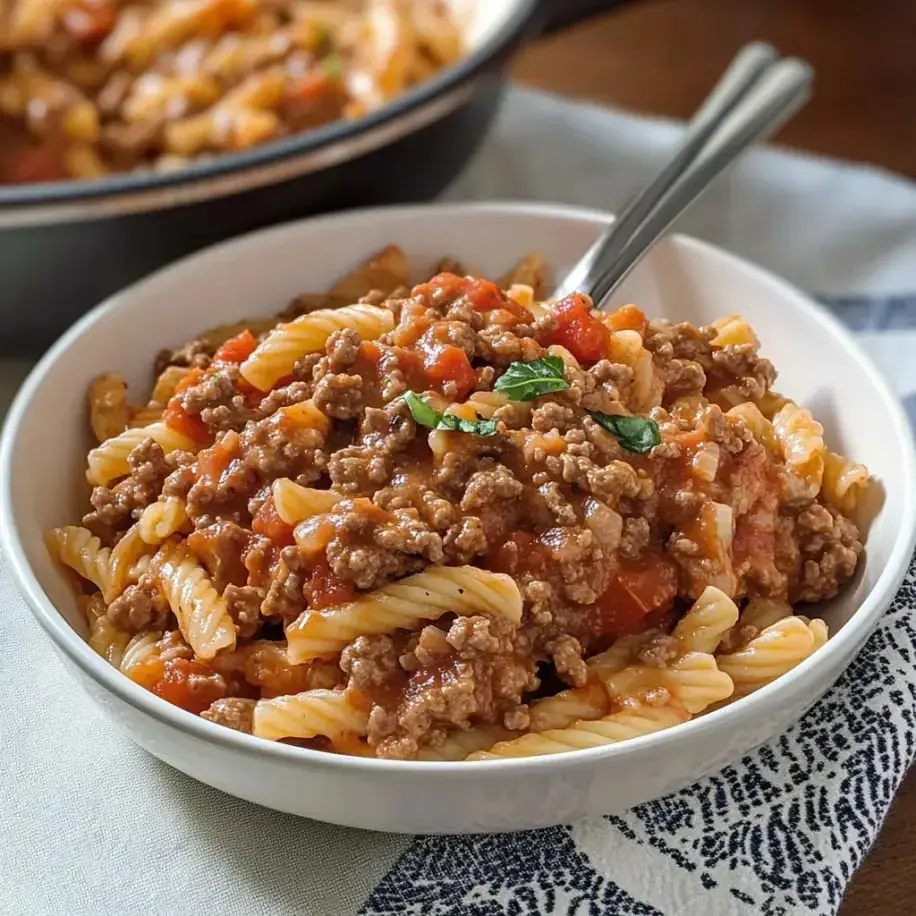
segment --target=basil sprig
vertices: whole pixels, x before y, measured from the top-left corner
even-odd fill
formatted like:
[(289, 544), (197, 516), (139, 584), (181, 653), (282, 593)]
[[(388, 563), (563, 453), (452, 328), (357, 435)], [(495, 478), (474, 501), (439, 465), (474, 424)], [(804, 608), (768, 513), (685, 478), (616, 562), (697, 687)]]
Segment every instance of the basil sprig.
[[(504, 374), (497, 380), (493, 390), (504, 393), (513, 401), (529, 401), (541, 396), (567, 390), (570, 386), (565, 377), (565, 365), (559, 356), (547, 356), (528, 363), (516, 362), (511, 363)], [(646, 417), (607, 414), (597, 411), (588, 411), (591, 417), (605, 429), (617, 438), (622, 448), (633, 453), (645, 454), (661, 442), (660, 432), (656, 422)]]
[(529, 401), (541, 396), (569, 389), (571, 384), (565, 379), (565, 364), (559, 356), (546, 356), (527, 363), (519, 362), (511, 363), (504, 374), (496, 382), (493, 390), (506, 394), (512, 401)]
[(638, 416), (618, 415), (611, 415), (596, 411), (589, 411), (590, 416), (600, 425), (618, 439), (624, 450), (639, 454), (647, 454), (654, 446), (661, 444), (661, 435), (657, 424), (652, 419)]
[(456, 431), (484, 437), (491, 437), (497, 434), (498, 421), (494, 419), (486, 419), (478, 417), (474, 420), (468, 420), (437, 411), (420, 396), (409, 390), (400, 398), (406, 403), (415, 422), (430, 429)]

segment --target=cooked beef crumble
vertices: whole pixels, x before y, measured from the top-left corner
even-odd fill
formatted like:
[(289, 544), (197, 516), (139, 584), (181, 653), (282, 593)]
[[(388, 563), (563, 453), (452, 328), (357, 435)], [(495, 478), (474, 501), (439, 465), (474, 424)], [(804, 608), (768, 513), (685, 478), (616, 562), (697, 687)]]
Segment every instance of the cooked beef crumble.
[[(537, 317), (486, 281), (443, 274), (410, 290), (364, 295), (363, 302), (390, 310), (395, 327), (376, 340), (363, 340), (353, 328), (331, 332), (323, 352), (306, 355), (269, 392), (254, 391), (238, 364), (196, 340), (159, 360), (197, 370), (175, 395), (166, 413), (195, 429), (204, 448), (196, 455), (164, 452), (151, 438), (129, 454), (129, 474), (111, 488), (96, 487), (85, 523), (110, 546), (160, 494), (186, 500), (186, 541), (226, 604), (245, 664), (179, 659), (196, 679), (195, 710), (214, 691), (203, 717), (250, 733), (255, 700), (317, 686), (344, 688), (363, 705), (369, 752), (402, 760), (443, 742), (451, 731), (485, 724), (513, 731), (525, 729), (540, 670), (574, 688), (590, 679), (586, 659), (628, 632), (647, 632), (633, 663), (662, 669), (679, 655), (672, 625), (708, 584), (739, 600), (756, 597), (806, 603), (830, 598), (854, 573), (862, 548), (856, 526), (822, 498), (799, 500), (780, 455), (756, 440), (746, 420), (727, 411), (735, 399), (763, 403), (776, 373), (751, 344), (715, 346), (716, 329), (648, 320), (632, 305), (599, 322), (580, 295)], [(524, 599), (521, 625), (481, 614), (443, 617), (416, 630), (355, 637), (338, 658), (290, 666), (277, 636), (302, 614), (316, 614), (433, 566), (469, 564), (508, 574)], [(150, 578), (142, 577), (108, 607), (107, 617), (131, 634), (168, 625), (169, 612)], [(499, 393), (499, 382), (512, 366), (551, 356), (563, 360), (562, 385), (514, 401)], [(336, 505), (295, 525), (279, 516), (272, 487), (283, 479), (336, 495)], [(660, 437), (643, 449), (631, 449), (607, 421), (630, 412), (650, 419)], [(462, 428), (419, 416), (403, 399), (405, 392), (417, 393), (437, 417), (463, 402)], [(324, 423), (291, 423), (288, 411), (310, 406), (321, 412)], [(226, 696), (229, 671), (252, 695)]]

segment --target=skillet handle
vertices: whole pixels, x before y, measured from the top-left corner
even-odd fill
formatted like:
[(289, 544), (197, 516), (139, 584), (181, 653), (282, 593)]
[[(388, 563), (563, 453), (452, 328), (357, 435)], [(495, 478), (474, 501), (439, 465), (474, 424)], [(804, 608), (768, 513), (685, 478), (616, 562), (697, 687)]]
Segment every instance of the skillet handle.
[(542, 36), (564, 29), (595, 15), (608, 12), (627, 3), (635, 2), (635, 0), (541, 0), (541, 7), (540, 15)]

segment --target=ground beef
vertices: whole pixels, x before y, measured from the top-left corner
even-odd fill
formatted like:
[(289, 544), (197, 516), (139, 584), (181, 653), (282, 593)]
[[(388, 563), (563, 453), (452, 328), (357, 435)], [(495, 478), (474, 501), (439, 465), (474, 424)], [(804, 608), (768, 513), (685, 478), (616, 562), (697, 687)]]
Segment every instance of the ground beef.
[(265, 590), (253, 586), (228, 584), (223, 593), (229, 613), (236, 625), (240, 639), (249, 639), (256, 633), (261, 624), (260, 613), (261, 604), (265, 596)]
[(416, 434), (416, 426), (406, 405), (402, 402), (394, 402), (383, 409), (366, 408), (361, 421), (357, 444), (339, 449), (332, 453), (328, 466), (331, 481), (335, 488), (346, 494), (372, 496), (389, 482), (395, 466), (395, 456), (413, 440)]
[(243, 585), (247, 578), (247, 571), (243, 561), (243, 557), (250, 543), (251, 533), (236, 522), (226, 519), (217, 519), (210, 525), (196, 529), (188, 538), (188, 545), (206, 568), (210, 577), (218, 591), (222, 592), (231, 584)]
[(204, 339), (196, 339), (188, 342), (178, 349), (174, 350), (163, 349), (157, 356), (155, 363), (155, 372), (157, 376), (170, 366), (186, 367), (204, 369), (209, 367), (215, 347)]
[[(787, 571), (789, 576), (789, 602), (816, 602), (834, 597), (840, 588), (854, 573), (862, 547), (856, 525), (831, 507), (815, 503), (799, 511), (795, 518), (793, 541), (797, 546), (797, 551), (786, 551), (794, 562)], [(781, 559), (777, 552), (777, 563)], [(781, 557), (785, 563), (785, 554)]]
[(379, 756), (401, 759), (414, 758), (420, 745), (440, 743), (450, 729), (471, 727), (476, 722), (495, 723), (514, 728), (526, 727), (529, 715), (521, 699), (538, 685), (534, 663), (525, 635), (502, 619), (479, 616), (454, 620), (447, 632), (437, 627), (425, 627), (407, 652), (398, 654), (398, 646), (390, 638), (359, 639), (346, 650), (342, 664), (350, 676), (348, 686), (378, 697), (379, 688), (406, 678), (406, 686), (396, 707), (374, 704), (369, 715), (368, 738)]
[(213, 722), (250, 735), (253, 729), (253, 718), (255, 706), (255, 700), (236, 697), (227, 697), (214, 701), (209, 708), (201, 712), (201, 717)]
[(649, 325), (644, 341), (644, 347), (656, 356), (656, 361), (663, 364), (673, 358), (697, 363), (707, 372), (712, 366), (712, 348), (710, 343), (718, 334), (715, 328), (707, 327), (697, 328), (685, 322), (673, 324), (665, 320), (652, 320)]
[(261, 607), (262, 617), (281, 619), (285, 624), (289, 624), (299, 616), (306, 606), (305, 587), (308, 577), (308, 565), (295, 546), (289, 546), (281, 551), (279, 560), (273, 569), (265, 597)]
[(257, 409), (250, 407), (240, 389), (241, 374), (238, 365), (220, 366), (219, 371), (208, 374), (195, 384), (184, 388), (175, 395), (174, 399), (188, 415), (200, 418), (212, 433), (216, 434), (230, 430), (241, 431), (247, 422), (259, 414)]
[(288, 385), (274, 390), (262, 399), (257, 409), (257, 419), (265, 419), (271, 416), (281, 408), (304, 402), (311, 396), (312, 386), (309, 382), (301, 381), (294, 381)]
[(625, 518), (623, 523), (619, 549), (621, 556), (633, 560), (637, 559), (649, 544), (651, 532), (648, 519), (641, 518)]
[(127, 586), (123, 593), (110, 603), (107, 610), (107, 616), (119, 630), (131, 633), (136, 633), (149, 629), (164, 629), (171, 613), (170, 606), (156, 583), (144, 576), (137, 584)]
[(358, 375), (339, 373), (329, 373), (321, 378), (316, 384), (313, 397), (316, 405), (322, 412), (331, 417), (343, 420), (357, 419), (363, 411), (363, 379)]
[(393, 580), (420, 571), (428, 565), (440, 563), (443, 557), (442, 537), (433, 531), (410, 510), (399, 510), (393, 513), (393, 520), (381, 523), (351, 503), (341, 503), (333, 515), (334, 536), (327, 545), (326, 554), (329, 565), (335, 576), (362, 589), (375, 589)]
[(775, 369), (770, 361), (759, 356), (756, 347), (750, 344), (728, 346), (712, 352), (712, 360), (714, 368), (727, 379), (733, 381), (733, 385), (744, 399), (758, 400), (764, 397), (770, 389), (776, 377)]
[(157, 499), (166, 477), (172, 469), (160, 445), (150, 438), (145, 440), (131, 451), (128, 457), (129, 474), (113, 488), (99, 486), (94, 488), (90, 498), (93, 510), (84, 517), (82, 524), (107, 543), (111, 543), (113, 532), (123, 529), (140, 516), (145, 508)]
[(466, 516), (459, 522), (449, 527), (443, 540), (443, 562), (448, 565), (464, 565), (472, 563), (475, 558), (485, 555), (488, 551), (489, 547), (485, 528), (480, 518), (475, 516)]
[(347, 687), (370, 696), (395, 678), (400, 670), (399, 659), (400, 652), (393, 639), (386, 635), (359, 637), (341, 652), (340, 668), (348, 677)]
[(581, 687), (585, 685), (588, 679), (588, 669), (583, 657), (583, 647), (580, 641), (572, 635), (564, 634), (546, 645), (546, 649), (552, 659), (557, 675), (568, 684), (575, 687)]
[(328, 371), (334, 373), (344, 372), (354, 364), (359, 354), (361, 339), (359, 334), (354, 329), (347, 328), (330, 333), (325, 349), (328, 361)]
[(509, 469), (501, 464), (490, 470), (477, 472), (470, 479), (461, 502), (461, 508), (466, 511), (492, 506), (495, 501), (517, 499), (522, 493), (524, 488), (521, 482), (517, 480)]

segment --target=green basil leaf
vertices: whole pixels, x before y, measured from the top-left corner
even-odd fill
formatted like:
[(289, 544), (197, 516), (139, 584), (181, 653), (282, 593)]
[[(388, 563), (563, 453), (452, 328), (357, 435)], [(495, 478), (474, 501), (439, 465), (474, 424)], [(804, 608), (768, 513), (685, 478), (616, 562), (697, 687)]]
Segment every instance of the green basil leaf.
[(661, 444), (661, 438), (658, 426), (653, 420), (645, 417), (607, 414), (597, 411), (589, 411), (591, 417), (605, 429), (617, 437), (621, 445), (625, 450), (639, 454), (646, 454), (655, 446)]
[(565, 378), (565, 365), (559, 356), (547, 356), (528, 363), (516, 362), (511, 363), (504, 374), (496, 382), (494, 390), (506, 394), (512, 401), (530, 401), (540, 396), (565, 390), (571, 387)]
[(408, 391), (400, 398), (406, 403), (415, 422), (427, 428), (462, 432), (483, 437), (491, 437), (497, 434), (498, 421), (494, 419), (486, 419), (478, 417), (474, 420), (468, 420), (446, 414), (441, 413), (428, 404), (423, 398), (412, 391)]

